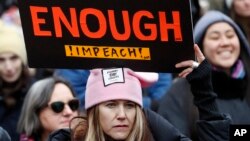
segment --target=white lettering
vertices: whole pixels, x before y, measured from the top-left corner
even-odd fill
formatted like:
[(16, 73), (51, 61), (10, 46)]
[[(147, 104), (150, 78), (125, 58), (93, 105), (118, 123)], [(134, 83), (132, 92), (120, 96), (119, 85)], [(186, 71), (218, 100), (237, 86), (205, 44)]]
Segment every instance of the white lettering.
[(234, 136), (242, 136), (247, 133), (247, 130), (245, 129), (236, 129), (235, 134), (234, 132)]

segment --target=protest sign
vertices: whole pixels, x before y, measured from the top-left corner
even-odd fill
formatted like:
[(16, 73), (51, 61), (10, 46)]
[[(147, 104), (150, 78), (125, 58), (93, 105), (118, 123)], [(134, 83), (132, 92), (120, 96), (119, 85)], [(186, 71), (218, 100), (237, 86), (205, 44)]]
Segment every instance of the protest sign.
[(189, 59), (194, 59), (191, 13), (189, 0), (135, 0), (131, 1), (119, 0), (110, 0), (106, 1), (96, 0), (66, 0), (62, 1), (56, 0), (41, 0), (43, 1), (31, 0), (28, 1), (18, 0), (21, 18), (28, 58), (29, 66), (37, 68), (68, 68), (87, 69), (98, 68), (121, 67), (127, 67), (136, 71), (159, 72), (179, 72), (174, 66), (177, 62)]

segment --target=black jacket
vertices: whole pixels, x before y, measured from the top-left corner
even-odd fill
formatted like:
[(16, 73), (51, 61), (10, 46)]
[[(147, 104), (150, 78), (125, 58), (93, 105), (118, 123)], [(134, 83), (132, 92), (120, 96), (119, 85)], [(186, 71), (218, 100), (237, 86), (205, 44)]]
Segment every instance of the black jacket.
[[(199, 83), (202, 82), (200, 79), (209, 79), (209, 75), (207, 75), (208, 71), (209, 71), (208, 64), (205, 60), (200, 66), (199, 69), (205, 69), (202, 71), (194, 71), (194, 74), (189, 76), (188, 79), (193, 87), (193, 91), (195, 95), (198, 100), (203, 99), (203, 102), (197, 104), (197, 106), (201, 115), (200, 119), (197, 123), (198, 130), (199, 134), (199, 138), (203, 141), (228, 141), (228, 138), (230, 119), (225, 116), (218, 113), (216, 106), (214, 103), (214, 94), (211, 89), (211, 85), (209, 81), (208, 82), (204, 81), (204, 83)], [(155, 141), (190, 141), (190, 139), (185, 136), (173, 126), (166, 120), (158, 114), (148, 109), (144, 109), (145, 116), (148, 121), (150, 129)], [(48, 141), (70, 141), (70, 134), (68, 129), (62, 129), (51, 134)]]
[[(6, 105), (4, 99), (1, 95), (0, 98), (0, 126), (4, 128), (9, 134), (11, 137), (13, 141), (18, 141), (20, 136), (18, 132), (17, 134), (17, 125), (23, 103), (23, 101), (27, 91), (27, 89), (23, 90), (20, 90), (13, 94), (15, 97), (16, 102), (14, 106), (11, 107)], [(16, 98), (17, 97), (19, 98)]]
[[(162, 98), (159, 106), (158, 113), (168, 120), (172, 124), (187, 136), (197, 141), (197, 128), (195, 123), (199, 118), (199, 113), (197, 107), (193, 103), (193, 95), (190, 89), (190, 85), (187, 80), (183, 79), (176, 79), (166, 95)], [(212, 74), (213, 85), (215, 93), (217, 94), (217, 98), (215, 100), (216, 104), (220, 113), (224, 113), (230, 115), (231, 119), (231, 124), (250, 124), (250, 106), (247, 101), (247, 97), (243, 93), (246, 81), (247, 80), (237, 80), (229, 77), (225, 74), (218, 72), (214, 71)]]
[[(197, 132), (196, 122), (199, 118), (199, 112), (197, 108), (193, 103), (194, 98), (190, 85), (187, 80), (178, 78), (174, 82), (168, 92), (161, 100), (158, 112), (160, 114), (183, 133), (194, 140), (197, 140), (198, 137)], [(223, 72), (219, 72), (215, 70), (212, 73), (212, 82), (213, 86), (216, 96), (215, 102), (216, 102), (219, 113), (224, 113), (229, 115), (231, 119), (231, 124), (250, 124), (250, 106), (248, 101), (247, 103), (247, 95), (244, 94), (247, 87), (247, 82), (246, 78), (242, 79), (235, 79), (227, 75)]]

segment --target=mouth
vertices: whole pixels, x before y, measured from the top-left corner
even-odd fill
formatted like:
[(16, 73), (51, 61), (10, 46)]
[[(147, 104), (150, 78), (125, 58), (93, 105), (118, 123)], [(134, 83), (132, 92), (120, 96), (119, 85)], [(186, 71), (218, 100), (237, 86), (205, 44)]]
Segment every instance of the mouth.
[(5, 75), (7, 76), (6, 77), (10, 78), (14, 76), (14, 74), (13, 73), (9, 73)]
[(117, 126), (113, 126), (116, 127), (128, 127), (128, 125), (115, 125)]
[(112, 128), (115, 128), (117, 130), (121, 131), (126, 130), (128, 129), (128, 125), (117, 125)]
[(64, 121), (63, 120), (62, 124), (68, 124), (69, 126), (70, 121), (68, 120)]
[(218, 53), (221, 57), (226, 58), (227, 58), (231, 57), (232, 53), (233, 52), (228, 50), (226, 51), (222, 51)]

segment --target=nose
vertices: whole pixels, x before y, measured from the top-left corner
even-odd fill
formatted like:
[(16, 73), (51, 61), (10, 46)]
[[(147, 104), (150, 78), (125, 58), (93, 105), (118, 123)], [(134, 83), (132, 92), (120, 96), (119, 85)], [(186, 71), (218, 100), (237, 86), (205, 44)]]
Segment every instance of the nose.
[(223, 36), (220, 41), (220, 45), (223, 46), (228, 46), (230, 43), (230, 39), (224, 36)]
[(117, 118), (119, 119), (117, 120), (124, 120), (126, 118), (126, 114), (124, 106), (119, 106)]
[(13, 70), (13, 63), (11, 61), (7, 60), (5, 61), (5, 65), (4, 65), (6, 70), (9, 71)]
[(63, 115), (68, 116), (73, 114), (73, 112), (69, 106), (70, 105), (65, 104), (64, 110), (63, 111)]

